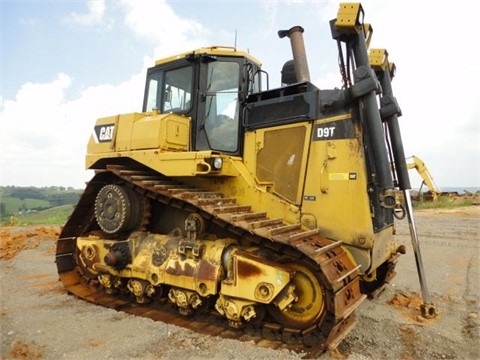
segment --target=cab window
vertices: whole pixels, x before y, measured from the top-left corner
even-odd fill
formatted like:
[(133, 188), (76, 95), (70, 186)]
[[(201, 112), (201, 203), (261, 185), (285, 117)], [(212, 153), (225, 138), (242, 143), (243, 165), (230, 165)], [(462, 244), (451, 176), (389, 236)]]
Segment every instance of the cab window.
[(191, 101), (193, 85), (193, 68), (190, 66), (169, 70), (153, 70), (149, 72), (147, 80), (146, 94), (144, 102), (144, 111), (150, 111), (156, 109), (163, 113), (173, 112), (184, 113), (190, 111), (191, 107)]
[(158, 76), (163, 72), (159, 71), (148, 75), (147, 84), (146, 95), (145, 97), (143, 111), (152, 111), (153, 109), (160, 110), (160, 105), (159, 101), (160, 97), (160, 93), (159, 91), (161, 84), (161, 77)]
[(211, 149), (216, 150), (230, 152), (235, 152), (238, 147), (239, 113), (239, 65), (237, 62), (215, 61), (208, 64), (207, 75), (205, 131)]
[(162, 101), (162, 112), (185, 112), (190, 109), (192, 92), (192, 67), (183, 67), (185, 68), (176, 69), (165, 72), (165, 78)]

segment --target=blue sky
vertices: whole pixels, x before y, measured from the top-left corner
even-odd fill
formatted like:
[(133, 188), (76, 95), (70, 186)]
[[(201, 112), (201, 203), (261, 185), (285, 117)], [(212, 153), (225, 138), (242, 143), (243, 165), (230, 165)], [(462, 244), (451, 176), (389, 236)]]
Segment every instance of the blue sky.
[[(0, 185), (35, 186), (55, 185), (81, 187), (93, 175), (84, 169), (84, 156), (87, 142), (96, 118), (120, 113), (140, 111), (146, 68), (153, 65), (154, 59), (208, 45), (235, 45), (241, 49), (248, 51), (262, 61), (264, 70), (269, 71), (271, 87), (280, 86), (280, 68), (291, 56), (289, 40), (278, 38), (276, 31), (298, 25), (305, 27), (304, 35), (312, 82), (320, 88), (330, 88), (341, 85), (337, 67), (336, 43), (330, 37), (328, 21), (336, 16), (339, 2), (333, 1), (167, 1), (156, 0), (94, 1), (41, 1), (1, 0)], [(386, 48), (397, 67), (397, 75), (394, 79), (394, 91), (403, 113), (400, 122), (406, 155), (417, 155), (425, 161), (439, 186), (480, 187), (480, 97), (478, 89), (480, 66), (475, 56), (473, 36), (478, 33), (475, 14), (467, 0), (456, 1), (447, 7), (431, 0), (417, 1), (414, 6), (400, 0), (362, 1), (365, 12), (365, 21), (371, 23), (374, 29), (371, 47)], [(412, 185), (417, 188), (422, 180), (411, 170)]]

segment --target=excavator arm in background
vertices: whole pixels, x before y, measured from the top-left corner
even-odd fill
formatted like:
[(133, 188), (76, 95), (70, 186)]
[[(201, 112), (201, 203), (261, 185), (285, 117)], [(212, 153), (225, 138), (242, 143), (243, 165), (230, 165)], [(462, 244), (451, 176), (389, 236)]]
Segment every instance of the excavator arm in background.
[(419, 192), (421, 192), (421, 187), (425, 184), (431, 192), (432, 196), (434, 202), (438, 201), (441, 192), (437, 185), (436, 185), (432, 176), (424, 162), (418, 157), (414, 155), (410, 156), (412, 157), (407, 158), (407, 165), (408, 169), (416, 169), (418, 173), (422, 179), (422, 185), (420, 188)]

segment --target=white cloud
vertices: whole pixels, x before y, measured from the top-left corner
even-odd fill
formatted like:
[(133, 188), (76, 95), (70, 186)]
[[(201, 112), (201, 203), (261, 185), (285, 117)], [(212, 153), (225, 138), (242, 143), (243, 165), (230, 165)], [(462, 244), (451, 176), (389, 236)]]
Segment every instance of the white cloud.
[[(382, 2), (366, 0), (362, 2), (365, 12), (365, 21), (371, 23), (374, 30), (371, 47), (386, 48), (397, 67), (397, 75), (393, 81), (394, 93), (403, 111), (400, 121), (406, 156), (416, 154), (425, 161), (439, 186), (480, 186), (479, 164), (480, 160), (479, 115), (480, 101), (476, 87), (480, 79), (480, 70), (474, 56), (467, 53), (472, 43), (468, 36), (475, 33), (475, 12), (465, 11), (465, 7), (436, 7), (436, 16), (430, 16), (433, 2), (428, 0), (412, 9), (399, 1)], [(140, 110), (142, 101), (146, 66), (153, 66), (153, 59), (211, 44), (206, 42), (206, 38), (222, 36), (221, 31), (211, 34), (212, 25), (199, 23), (202, 13), (195, 19), (181, 18), (181, 8), (189, 3), (175, 3), (176, 12), (164, 1), (144, 0), (115, 2), (124, 17), (115, 24), (124, 23), (137, 38), (152, 43), (153, 57), (144, 56), (144, 68), (120, 84), (105, 84), (87, 87), (73, 98), (78, 85), (75, 79), (54, 69), (45, 69), (57, 74), (52, 81), (44, 83), (26, 83), (19, 88), (14, 99), (1, 99), (1, 149), (0, 183), (5, 184), (44, 186), (48, 185), (81, 186), (90, 176), (83, 171), (86, 145), (96, 118)], [(286, 3), (277, 1), (263, 2), (262, 15), (265, 19), (256, 26), (238, 27), (239, 33), (249, 40), (245, 47), (255, 50), (252, 55), (258, 56), (271, 76), (271, 87), (279, 85), (278, 78), (282, 64), (291, 57), (290, 45), (276, 36), (277, 29), (299, 24), (306, 27), (305, 42), (313, 82), (322, 90), (341, 85), (337, 65), (336, 45), (330, 36), (327, 21), (336, 16), (339, 4), (330, 0), (317, 3), (296, 1)], [(71, 13), (68, 18), (71, 23), (87, 26), (105, 24), (106, 1), (89, 1), (86, 14)], [(461, 19), (462, 26), (454, 24), (453, 19)], [(235, 15), (229, 14), (236, 29)], [(420, 184), (413, 179), (411, 184), (416, 187)]]
[(20, 88), (14, 100), (3, 101), (1, 115), (2, 149), (0, 183), (4, 185), (31, 186), (44, 186), (57, 185), (82, 187), (92, 174), (84, 170), (86, 146), (96, 119), (100, 117), (141, 110), (145, 69), (142, 71), (119, 85), (100, 85), (87, 88), (76, 99), (66, 100), (65, 94), (73, 84), (73, 79), (65, 74), (58, 74), (52, 82), (39, 84), (27, 83)]
[(83, 26), (92, 26), (97, 25), (102, 23), (106, 9), (106, 0), (88, 0), (87, 3), (88, 12), (85, 14), (80, 14), (73, 12), (69, 14), (65, 20), (67, 22)]
[[(376, 5), (373, 15), (374, 23), (373, 45), (386, 48), (389, 52), (391, 61), (397, 64), (397, 75), (393, 81), (395, 95), (402, 109), (403, 115), (399, 119), (407, 157), (413, 154), (420, 156), (430, 169), (439, 186), (480, 186), (478, 174), (480, 159), (478, 144), (479, 117), (474, 107), (479, 101), (477, 86), (480, 79), (480, 69), (474, 57), (465, 56), (465, 49), (471, 48), (471, 40), (464, 34), (473, 34), (475, 25), (474, 12), (465, 11), (466, 7), (459, 5), (438, 7), (435, 16), (428, 16), (435, 3), (431, 1), (417, 3), (414, 11), (396, 2), (384, 7), (381, 13), (376, 11)], [(399, 22), (397, 26), (390, 20), (393, 16), (400, 19), (408, 19), (407, 26), (412, 27), (412, 31), (406, 31)], [(454, 24), (454, 19), (461, 19), (462, 25)]]
[(277, 19), (278, 11), (278, 1), (274, 0), (268, 0), (262, 2), (261, 6), (263, 14), (264, 21), (260, 25), (260, 29), (259, 34), (265, 34), (276, 33), (278, 29), (278, 17)]
[(7, 185), (23, 185), (38, 184), (39, 179), (51, 177), (46, 185), (55, 183), (60, 172), (66, 170), (61, 161), (62, 158), (68, 158), (68, 148), (64, 147), (64, 139), (69, 138), (68, 129), (65, 125), (67, 114), (64, 104), (64, 92), (71, 84), (71, 78), (64, 74), (59, 74), (52, 82), (44, 84), (25, 83), (18, 91), (14, 100), (7, 100), (3, 102), (1, 115), (2, 121), (2, 174), (1, 183)]
[[(362, 4), (365, 14), (364, 20), (372, 25), (374, 31), (370, 48), (387, 48), (390, 61), (396, 62), (397, 74), (393, 81), (393, 90), (404, 115), (399, 118), (406, 156), (416, 155), (424, 160), (439, 186), (480, 186), (479, 166), (480, 168), (479, 115), (480, 99), (476, 87), (480, 80), (480, 68), (474, 56), (469, 56), (465, 49), (471, 49), (472, 40), (470, 35), (475, 33), (475, 13), (466, 11), (465, 2), (460, 0), (456, 6), (437, 7), (433, 1), (428, 0), (417, 3), (414, 10), (398, 1), (381, 2), (374, 0), (363, 0)], [(330, 64), (320, 76), (315, 76), (313, 83), (323, 89), (339, 85), (338, 72), (331, 64), (331, 55), (321, 52), (321, 64), (310, 56), (311, 74), (326, 62)], [(418, 187), (422, 181), (418, 175), (411, 171), (412, 186)], [(334, 17), (336, 9), (332, 10), (325, 9), (331, 15), (326, 18)], [(436, 9), (435, 16), (430, 16), (432, 7)], [(461, 19), (461, 25), (456, 24), (455, 19)]]
[(205, 39), (207, 32), (202, 24), (193, 19), (183, 18), (176, 14), (172, 8), (164, 0), (124, 0), (120, 4), (125, 14), (125, 24), (140, 38), (147, 40), (156, 46), (155, 52), (155, 56), (162, 57), (181, 52), (190, 50), (204, 45)]
[[(26, 83), (18, 90), (15, 100), (6, 100), (3, 104), (2, 118), (3, 120), (2, 130), (9, 133), (6, 137), (5, 141), (11, 142), (11, 147), (8, 147), (8, 151), (18, 148), (24, 150), (28, 153), (34, 151), (44, 148), (48, 142), (43, 141), (43, 137), (47, 137), (51, 131), (48, 127), (55, 118), (63, 116), (61, 106), (64, 100), (64, 91), (71, 85), (71, 79), (68, 75), (62, 74), (58, 74), (56, 79), (49, 83), (43, 84)], [(40, 141), (36, 141), (35, 138), (40, 138)], [(50, 115), (45, 119), (48, 114)]]
[[(52, 81), (43, 83), (29, 82), (20, 87), (13, 99), (1, 99), (1, 116), (0, 184), (22, 186), (45, 186), (56, 185), (80, 187), (91, 177), (91, 172), (84, 170), (86, 146), (96, 119), (100, 117), (132, 112), (141, 110), (143, 97), (146, 68), (153, 65), (153, 57), (144, 56), (144, 65), (142, 69), (127, 80), (119, 84), (102, 84), (85, 88), (78, 96), (73, 96), (78, 85), (72, 77), (59, 72)], [(126, 14), (126, 22), (137, 35), (145, 37), (159, 46), (154, 52), (159, 53), (165, 52), (161, 56), (170, 55), (182, 47), (190, 48), (197, 47), (204, 31), (199, 23), (178, 17), (167, 4), (160, 1), (127, 1), (122, 3)], [(89, 12), (85, 14), (71, 13), (67, 19), (72, 23), (89, 26), (101, 23), (105, 13), (105, 1), (93, 1), (87, 3)]]

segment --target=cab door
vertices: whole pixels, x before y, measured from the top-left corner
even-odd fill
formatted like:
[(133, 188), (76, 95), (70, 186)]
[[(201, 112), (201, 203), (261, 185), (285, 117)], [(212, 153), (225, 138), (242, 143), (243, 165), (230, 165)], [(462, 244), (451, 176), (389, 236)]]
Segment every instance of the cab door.
[(196, 125), (195, 150), (213, 150), (233, 154), (240, 154), (241, 138), (241, 96), (243, 88), (241, 81), (242, 59), (234, 58), (224, 58), (208, 56), (203, 56), (200, 66), (200, 79), (199, 83), (198, 114), (196, 121)]

